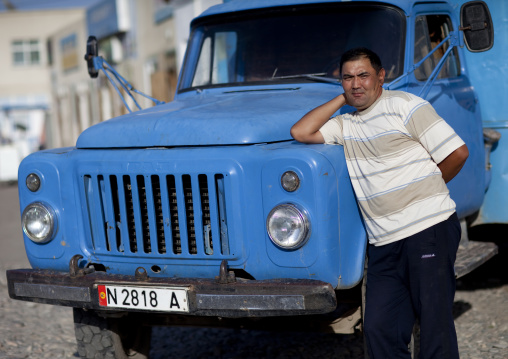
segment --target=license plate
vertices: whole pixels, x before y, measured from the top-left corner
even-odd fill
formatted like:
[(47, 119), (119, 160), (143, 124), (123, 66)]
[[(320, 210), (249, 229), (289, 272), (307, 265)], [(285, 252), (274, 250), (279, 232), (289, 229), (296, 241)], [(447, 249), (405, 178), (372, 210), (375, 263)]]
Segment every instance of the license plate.
[(189, 312), (187, 288), (165, 287), (156, 287), (126, 286), (106, 285), (98, 285), (99, 305), (105, 307), (148, 310), (172, 312)]

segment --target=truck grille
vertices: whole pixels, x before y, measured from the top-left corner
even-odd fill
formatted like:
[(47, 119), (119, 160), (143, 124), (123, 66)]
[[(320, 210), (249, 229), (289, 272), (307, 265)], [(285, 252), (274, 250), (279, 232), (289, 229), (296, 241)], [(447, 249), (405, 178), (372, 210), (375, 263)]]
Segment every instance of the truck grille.
[(133, 253), (139, 256), (174, 257), (218, 257), (230, 254), (226, 216), (224, 174), (176, 175), (133, 175), (129, 174), (93, 175), (88, 174), (83, 176), (88, 218), (90, 225), (93, 249), (96, 253), (119, 254)]

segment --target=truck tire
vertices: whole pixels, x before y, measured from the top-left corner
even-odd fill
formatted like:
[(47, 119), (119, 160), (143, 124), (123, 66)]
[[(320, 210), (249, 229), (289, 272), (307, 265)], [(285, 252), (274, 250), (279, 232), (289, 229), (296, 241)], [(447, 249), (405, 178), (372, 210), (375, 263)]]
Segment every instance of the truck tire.
[(128, 315), (120, 318), (104, 318), (100, 316), (94, 311), (88, 311), (78, 308), (74, 308), (74, 324), (78, 353), (80, 358), (91, 359), (146, 359), (149, 357), (151, 334), (151, 327), (144, 326), (138, 321), (131, 319)]

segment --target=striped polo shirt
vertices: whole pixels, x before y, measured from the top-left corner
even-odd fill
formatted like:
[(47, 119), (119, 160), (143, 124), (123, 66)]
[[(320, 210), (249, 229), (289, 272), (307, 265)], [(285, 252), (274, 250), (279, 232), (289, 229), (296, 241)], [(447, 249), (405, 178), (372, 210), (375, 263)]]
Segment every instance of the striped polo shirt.
[(381, 96), (368, 109), (332, 117), (320, 130), (326, 143), (343, 145), (348, 170), (359, 206), (366, 224), (369, 240), (373, 245), (383, 245), (408, 237), (447, 219), (455, 210), (455, 202), (450, 198), (448, 189), (437, 165), (455, 150), (465, 143), (436, 112), (428, 102), (407, 92), (383, 90)]

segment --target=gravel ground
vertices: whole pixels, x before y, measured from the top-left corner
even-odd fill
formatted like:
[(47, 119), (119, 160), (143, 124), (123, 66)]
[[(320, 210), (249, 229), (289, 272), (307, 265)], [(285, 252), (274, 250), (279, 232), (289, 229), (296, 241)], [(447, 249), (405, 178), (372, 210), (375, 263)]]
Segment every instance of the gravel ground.
[[(151, 359), (174, 358), (343, 358), (363, 358), (362, 337), (360, 333), (351, 335), (337, 335), (310, 333), (278, 333), (248, 330), (186, 328), (153, 328)], [(456, 321), (461, 359), (508, 359), (508, 312), (506, 308), (508, 301), (508, 273), (506, 266), (508, 256), (505, 249), (498, 257), (459, 281), (455, 304)], [(5, 269), (16, 267), (5, 263), (0, 263), (0, 359), (42, 358), (77, 358), (71, 309), (55, 306), (9, 300), (6, 286)]]

